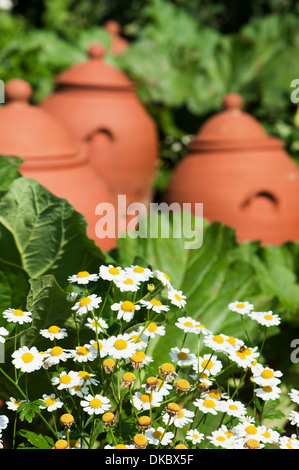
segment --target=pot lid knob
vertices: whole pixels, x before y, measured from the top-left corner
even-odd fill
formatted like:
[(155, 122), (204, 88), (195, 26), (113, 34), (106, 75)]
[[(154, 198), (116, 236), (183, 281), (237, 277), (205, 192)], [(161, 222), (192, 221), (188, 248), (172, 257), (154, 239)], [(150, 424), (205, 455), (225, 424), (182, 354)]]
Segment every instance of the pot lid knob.
[(11, 79), (5, 86), (5, 93), (7, 101), (29, 101), (32, 95), (32, 88), (30, 84), (24, 80), (19, 78), (14, 78), (16, 79)]
[(224, 97), (223, 102), (223, 106), (225, 110), (231, 110), (236, 109), (241, 110), (243, 106), (243, 100), (242, 96), (237, 93), (229, 93)]
[(106, 52), (106, 50), (103, 44), (97, 43), (93, 43), (88, 49), (88, 54), (91, 60), (92, 59), (102, 59), (104, 56)]

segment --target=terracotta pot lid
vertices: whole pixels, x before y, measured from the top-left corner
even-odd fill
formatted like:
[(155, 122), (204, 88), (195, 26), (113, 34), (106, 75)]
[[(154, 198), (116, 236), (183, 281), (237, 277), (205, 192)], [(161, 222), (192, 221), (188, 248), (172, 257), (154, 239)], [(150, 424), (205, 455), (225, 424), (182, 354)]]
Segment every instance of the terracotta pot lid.
[(108, 89), (134, 89), (134, 84), (126, 76), (122, 71), (104, 61), (106, 50), (102, 44), (98, 43), (93, 43), (88, 50), (89, 60), (74, 65), (67, 69), (57, 77), (56, 82), (59, 85), (64, 85), (86, 87), (92, 87)]
[(234, 149), (275, 148), (283, 146), (283, 142), (276, 138), (270, 137), (256, 119), (247, 113), (242, 111), (243, 103), (243, 98), (238, 93), (229, 93), (224, 97), (223, 102), (224, 110), (212, 117), (200, 128), (198, 133), (188, 147), (189, 150), (200, 151)]
[(16, 78), (9, 81), (5, 86), (6, 104), (0, 108), (0, 154), (4, 154), (39, 160), (60, 157), (64, 157), (68, 159), (75, 156), (77, 152), (77, 147), (68, 132), (49, 114), (39, 107), (31, 105), (29, 102), (32, 93), (32, 89), (29, 83), (21, 79)]

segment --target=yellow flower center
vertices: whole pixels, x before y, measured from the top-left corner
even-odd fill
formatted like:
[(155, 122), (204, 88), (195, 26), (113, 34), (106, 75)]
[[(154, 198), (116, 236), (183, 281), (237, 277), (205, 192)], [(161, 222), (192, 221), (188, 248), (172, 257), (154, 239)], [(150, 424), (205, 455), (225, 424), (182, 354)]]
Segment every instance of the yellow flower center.
[(170, 411), (179, 412), (180, 410), (180, 409), (179, 405), (173, 402), (169, 403), (168, 403), (167, 407)]
[(121, 273), (120, 272), (117, 268), (113, 267), (109, 269), (108, 272), (113, 275), (117, 275)]
[(134, 272), (139, 273), (143, 273), (145, 271), (143, 267), (139, 266), (137, 266), (134, 268)]
[(124, 374), (123, 377), (122, 377), (125, 382), (130, 382), (135, 381), (136, 378), (134, 374), (130, 372), (128, 372)]
[(60, 377), (60, 382), (64, 384), (66, 384), (70, 383), (72, 379), (71, 378), (69, 375), (66, 374)]
[(230, 404), (228, 408), (232, 410), (238, 410), (238, 406), (234, 404)]
[(189, 326), (193, 326), (193, 323), (188, 321), (184, 323), (184, 326), (189, 327)]
[(246, 356), (245, 352), (243, 351), (237, 351), (236, 354), (241, 358), (239, 359), (245, 360)]
[(124, 284), (129, 285), (131, 285), (135, 282), (131, 279), (129, 278), (125, 280), (124, 279)]
[(169, 371), (169, 372), (174, 370), (174, 366), (172, 364), (168, 363), (163, 363), (161, 366), (161, 370), (168, 371)]
[(188, 359), (188, 354), (186, 352), (182, 352), (182, 351), (178, 353), (178, 356), (177, 354), (178, 359), (183, 360), (184, 360)]
[(166, 274), (164, 272), (164, 275), (165, 279), (169, 281), (170, 282), (171, 281), (170, 277)]
[(157, 329), (157, 325), (155, 323), (151, 322), (148, 326), (148, 331), (153, 332), (155, 332)]
[(50, 406), (56, 403), (56, 399), (52, 397), (48, 397), (45, 401), (45, 404), (48, 406)]
[(263, 371), (261, 375), (262, 375), (262, 377), (266, 379), (270, 379), (274, 377), (274, 375), (273, 371), (272, 371), (268, 369), (267, 369)]
[(247, 433), (248, 434), (249, 434), (253, 435), (257, 433), (257, 428), (255, 426), (251, 425), (250, 425), (246, 427), (245, 430)]
[(14, 403), (15, 406), (18, 406), (22, 404), (22, 402), (20, 401), (15, 400)]
[(262, 435), (266, 438), (270, 438), (271, 436), (270, 432), (269, 431), (265, 431)]
[(101, 351), (103, 347), (103, 344), (98, 341), (96, 341), (92, 343), (92, 347)]
[(199, 435), (197, 434), (193, 434), (192, 437), (194, 439), (198, 439), (199, 437)]
[(145, 416), (141, 416), (138, 420), (138, 424), (142, 426), (150, 426), (151, 422), (152, 422), (150, 418), (151, 417)]
[(68, 442), (66, 440), (62, 439), (55, 442), (57, 443), (54, 444), (54, 448), (57, 449), (67, 449), (68, 447)]
[(273, 389), (272, 388), (270, 385), (265, 386), (263, 387), (263, 391), (267, 392), (268, 393), (272, 392)]
[(96, 409), (101, 407), (102, 405), (102, 404), (101, 400), (97, 398), (93, 398), (90, 402), (90, 404), (91, 408)]
[(144, 359), (143, 354), (142, 356), (141, 351), (136, 352), (138, 353), (133, 354), (130, 359), (134, 362), (138, 363), (142, 363)]
[(114, 344), (115, 349), (119, 350), (123, 350), (127, 348), (127, 343), (126, 341), (122, 339), (119, 339), (115, 341)]
[(237, 308), (244, 308), (245, 306), (245, 304), (243, 303), (238, 303), (237, 306)]
[(255, 439), (249, 439), (246, 443), (247, 447), (251, 448), (252, 449), (258, 449), (260, 447), (260, 443)]
[(25, 353), (22, 355), (22, 359), (24, 363), (28, 363), (32, 362), (34, 358), (33, 354), (29, 353)]
[(115, 447), (115, 449), (127, 449), (127, 447), (123, 444), (117, 444)]
[(214, 401), (209, 399), (205, 399), (207, 400), (204, 400), (203, 405), (207, 408), (214, 408), (216, 406)]
[(14, 315), (17, 316), (23, 316), (24, 314), (25, 313), (21, 310), (17, 309), (16, 308), (13, 312)]
[(220, 391), (216, 389), (213, 389), (209, 391), (209, 396), (212, 398), (216, 399), (220, 399), (221, 397), (221, 393)]
[(142, 394), (141, 393), (140, 400), (144, 403), (150, 403), (151, 401), (151, 395), (146, 393)]
[(236, 341), (234, 337), (230, 336), (226, 341), (233, 346), (235, 345)]
[(160, 440), (162, 438), (163, 434), (163, 432), (159, 430), (155, 430), (153, 433), (153, 437)]
[(106, 359), (103, 361), (103, 365), (110, 367), (111, 367), (115, 365), (115, 361), (112, 359)]
[(183, 379), (179, 379), (177, 382), (177, 386), (182, 389), (188, 389), (190, 388), (190, 384), (187, 380)]
[(146, 383), (151, 386), (152, 385), (158, 385), (159, 382), (157, 378), (155, 377), (149, 377), (146, 379)]
[(51, 356), (58, 356), (62, 354), (63, 353), (63, 349), (61, 347), (57, 346), (55, 347), (53, 347), (51, 351)]
[(267, 314), (263, 317), (267, 320), (272, 320), (273, 318), (274, 317), (270, 314)]
[(135, 444), (139, 446), (143, 446), (147, 443), (147, 439), (145, 435), (141, 434), (138, 434), (134, 436), (133, 440)]
[(50, 327), (49, 326), (48, 332), (51, 333), (56, 334), (60, 332), (60, 328), (54, 325)]
[(105, 413), (102, 417), (102, 421), (106, 423), (112, 422), (115, 417), (115, 416), (112, 412), (109, 412)]
[(82, 307), (86, 306), (91, 303), (91, 299), (87, 297), (83, 297), (85, 298), (81, 299), (80, 303), (80, 307)]
[(206, 369), (210, 370), (213, 366), (213, 362), (211, 360), (207, 359), (202, 362), (202, 366), (205, 370)]
[(181, 410), (180, 410), (178, 415), (177, 418), (181, 418), (184, 417), (184, 412)]
[(177, 294), (174, 295), (174, 296), (176, 300), (180, 301), (183, 299)]
[(220, 442), (222, 442), (226, 440), (227, 439), (223, 436), (217, 436), (216, 439), (217, 440)]
[(161, 301), (160, 301), (156, 299), (151, 299), (150, 302), (151, 303), (155, 306), (160, 306), (162, 305)]
[(82, 271), (78, 273), (77, 276), (78, 278), (82, 278), (90, 276), (88, 275), (90, 274), (86, 271)]
[(63, 414), (60, 418), (61, 423), (66, 425), (70, 423), (73, 423), (74, 422), (74, 418), (71, 414), (65, 413), (67, 414)]
[(135, 309), (135, 307), (133, 303), (129, 301), (123, 301), (121, 305), (121, 309), (126, 312), (133, 312)]
[(80, 347), (77, 350), (77, 354), (83, 356), (87, 355), (90, 352), (88, 348), (84, 346)]
[(213, 338), (214, 341), (219, 344), (222, 344), (224, 341), (223, 337), (222, 337), (219, 335), (215, 335)]

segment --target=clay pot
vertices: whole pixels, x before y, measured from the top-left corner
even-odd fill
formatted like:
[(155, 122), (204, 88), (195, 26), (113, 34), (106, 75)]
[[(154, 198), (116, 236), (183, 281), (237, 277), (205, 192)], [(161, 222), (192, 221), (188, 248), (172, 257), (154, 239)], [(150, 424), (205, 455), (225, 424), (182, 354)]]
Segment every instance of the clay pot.
[(128, 41), (125, 40), (121, 35), (121, 26), (117, 21), (109, 20), (111, 21), (107, 21), (104, 25), (104, 29), (109, 33), (111, 41), (111, 46), (109, 52), (115, 56), (120, 55), (126, 51), (128, 49), (129, 45)]
[(203, 203), (203, 216), (211, 222), (218, 221), (235, 229), (239, 241), (259, 240), (264, 245), (280, 245), (286, 241), (299, 241), (299, 171), (296, 165), (286, 152), (282, 141), (268, 135), (256, 119), (241, 110), (243, 101), (239, 94), (228, 94), (224, 99), (224, 110), (211, 118), (203, 125), (189, 146), (187, 156), (180, 161), (174, 171), (165, 194), (165, 200), (169, 203), (176, 201), (181, 205), (185, 203)]
[(107, 184), (100, 177), (89, 163), (87, 149), (84, 145), (79, 146), (57, 120), (51, 115), (41, 108), (29, 104), (32, 90), (28, 83), (20, 79), (13, 79), (7, 83), (5, 88), (7, 104), (0, 108), (0, 154), (20, 157), (25, 160), (20, 167), (20, 173), (24, 176), (35, 179), (58, 197), (66, 199), (77, 211), (85, 216), (88, 224), (87, 234), (104, 250), (108, 250), (116, 246), (116, 238), (101, 239), (96, 236), (95, 227), (100, 217), (95, 214), (95, 207), (102, 202), (107, 202), (116, 207), (116, 202)]
[(158, 138), (155, 124), (135, 94), (135, 86), (120, 70), (104, 62), (105, 48), (100, 44), (93, 44), (89, 49), (89, 59), (66, 70), (56, 80), (57, 86), (55, 92), (41, 103), (41, 107), (49, 112), (65, 126), (78, 143), (87, 143), (91, 164), (110, 186), (116, 195), (127, 195), (127, 205), (136, 202), (142, 202), (147, 206), (152, 199), (152, 184), (155, 178), (158, 149)]

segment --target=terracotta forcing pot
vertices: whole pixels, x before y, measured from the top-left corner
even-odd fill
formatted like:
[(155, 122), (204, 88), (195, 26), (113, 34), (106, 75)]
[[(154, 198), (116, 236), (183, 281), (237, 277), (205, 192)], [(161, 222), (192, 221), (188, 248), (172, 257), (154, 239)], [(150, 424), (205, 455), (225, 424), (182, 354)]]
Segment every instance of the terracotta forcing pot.
[(152, 184), (155, 177), (158, 152), (158, 137), (155, 123), (145, 110), (135, 93), (135, 86), (122, 72), (104, 61), (105, 49), (101, 44), (93, 44), (89, 49), (89, 59), (66, 70), (56, 80), (57, 87), (53, 93), (41, 103), (41, 107), (51, 114), (63, 124), (78, 143), (83, 143), (87, 145), (91, 165), (102, 176), (112, 189), (115, 195), (126, 195), (128, 205), (135, 202), (143, 202), (147, 207), (152, 199)]
[[(99, 218), (95, 213), (95, 209), (98, 204), (104, 202), (110, 203), (112, 207), (116, 207), (116, 202), (108, 186), (90, 164), (86, 146), (79, 146), (61, 124), (51, 115), (44, 110), (28, 103), (32, 92), (31, 87), (28, 83), (20, 79), (13, 79), (7, 83), (5, 87), (7, 104), (0, 108), (0, 154), (20, 157), (25, 160), (20, 167), (20, 171), (23, 176), (35, 179), (58, 197), (66, 199), (77, 211), (85, 216), (88, 224), (87, 234), (104, 250), (108, 250), (116, 246), (116, 237), (100, 239), (94, 231)], [(117, 220), (113, 217), (112, 223), (117, 227)]]
[(174, 171), (165, 194), (165, 202), (192, 203), (203, 203), (203, 216), (212, 222), (218, 221), (235, 229), (239, 241), (259, 240), (264, 245), (279, 245), (288, 241), (299, 241), (299, 171), (297, 166), (285, 151), (282, 140), (268, 136), (260, 124), (250, 115), (242, 111), (242, 97), (237, 94), (228, 94), (224, 99), (224, 110), (207, 121), (201, 128), (189, 147), (187, 156), (180, 161)]
[(126, 51), (128, 49), (129, 45), (128, 41), (125, 40), (121, 35), (121, 26), (117, 21), (109, 20), (111, 21), (107, 21), (104, 25), (104, 29), (109, 33), (111, 39), (111, 43), (110, 52), (114, 55), (119, 55)]

